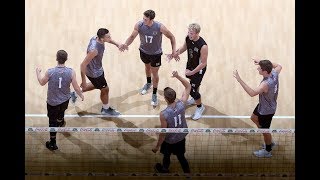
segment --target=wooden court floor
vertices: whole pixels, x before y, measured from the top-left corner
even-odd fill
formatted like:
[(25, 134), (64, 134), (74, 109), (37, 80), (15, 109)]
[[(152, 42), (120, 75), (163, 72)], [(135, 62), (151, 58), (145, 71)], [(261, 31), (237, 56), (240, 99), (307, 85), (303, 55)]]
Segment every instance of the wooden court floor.
[[(202, 100), (206, 108), (204, 115), (213, 115), (230, 116), (230, 118), (204, 118), (197, 121), (187, 119), (189, 128), (251, 128), (255, 127), (249, 118), (237, 118), (237, 116), (250, 116), (258, 101), (258, 97), (250, 97), (242, 88), (233, 76), (232, 71), (237, 69), (241, 77), (249, 86), (254, 87), (258, 86), (261, 80), (255, 66), (250, 58), (254, 56), (280, 63), (283, 67), (280, 77), (278, 103), (278, 108), (272, 123), (271, 128), (295, 129), (295, 18), (294, 13), (295, 5), (293, 0), (237, 0), (204, 0), (200, 3), (189, 0), (183, 2), (176, 0), (151, 1), (141, 0), (128, 1), (124, 0), (94, 0), (90, 1), (82, 0), (58, 1), (40, 0), (26, 0), (25, 5), (25, 83), (25, 111), (26, 115), (25, 126), (48, 127), (48, 121), (47, 117), (35, 117), (46, 114), (46, 99), (47, 85), (41, 87), (37, 80), (35, 71), (36, 67), (41, 67), (44, 71), (56, 65), (55, 56), (58, 49), (65, 49), (70, 54), (66, 65), (73, 68), (77, 74), (77, 79), (80, 84), (80, 65), (86, 54), (86, 49), (90, 38), (95, 35), (99, 28), (104, 27), (110, 30), (112, 39), (123, 43), (131, 33), (136, 22), (142, 19), (144, 10), (153, 9), (156, 13), (155, 20), (164, 24), (175, 36), (178, 49), (182, 44), (187, 33), (187, 26), (193, 22), (199, 23), (202, 28), (200, 34), (207, 42), (209, 49), (207, 70), (200, 89)], [(126, 52), (121, 52), (113, 45), (107, 43), (103, 61), (103, 66), (108, 84), (110, 88), (110, 104), (125, 115), (137, 115), (141, 118), (123, 118), (108, 120), (101, 118), (67, 118), (67, 126), (74, 127), (126, 127), (147, 128), (160, 127), (159, 118), (145, 118), (144, 115), (158, 115), (166, 106), (163, 96), (163, 89), (168, 86), (176, 89), (179, 98), (183, 89), (182, 85), (170, 77), (173, 70), (177, 70), (180, 74), (184, 73), (187, 57), (186, 52), (181, 57), (180, 62), (172, 61), (168, 63), (163, 54), (162, 65), (159, 71), (160, 79), (158, 89), (159, 106), (155, 108), (150, 106), (151, 92), (142, 96), (137, 92), (146, 81), (143, 64), (139, 57), (139, 37), (137, 37)], [(66, 115), (99, 114), (101, 106), (98, 90), (84, 93), (85, 100), (74, 105), (70, 103)], [(42, 148), (38, 152), (40, 156), (50, 159), (55, 156), (48, 153), (44, 146), (46, 135), (42, 135), (38, 138), (33, 138), (30, 134), (26, 134), (26, 143), (32, 143)], [(162, 45), (164, 54), (169, 53), (171, 48), (169, 40), (163, 35)], [(196, 110), (194, 106), (187, 109), (186, 114), (190, 115)], [(26, 149), (26, 155), (30, 154), (33, 149)], [(65, 153), (73, 149), (64, 149)], [(66, 139), (66, 143), (73, 140)]]

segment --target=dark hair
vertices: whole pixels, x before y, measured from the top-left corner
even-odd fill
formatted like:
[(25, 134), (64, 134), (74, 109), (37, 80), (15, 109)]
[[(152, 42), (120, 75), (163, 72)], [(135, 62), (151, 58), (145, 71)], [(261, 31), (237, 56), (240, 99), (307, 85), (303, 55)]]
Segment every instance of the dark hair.
[(97, 31), (97, 35), (99, 39), (104, 37), (105, 35), (109, 33), (109, 30), (105, 28), (101, 28)]
[(152, 10), (147, 10), (143, 13), (144, 15), (145, 16), (151, 20), (155, 18), (155, 12)]
[(57, 60), (59, 64), (64, 64), (68, 57), (68, 55), (66, 51), (64, 50), (58, 50), (56, 56), (56, 60)]
[(268, 60), (263, 60), (259, 61), (259, 64), (261, 68), (261, 70), (269, 72), (267, 73), (269, 74), (272, 70), (273, 66), (271, 62)]
[(164, 90), (164, 96), (167, 101), (168, 99), (168, 101), (170, 104), (174, 102), (176, 98), (176, 93), (172, 88), (168, 87), (167, 86)]

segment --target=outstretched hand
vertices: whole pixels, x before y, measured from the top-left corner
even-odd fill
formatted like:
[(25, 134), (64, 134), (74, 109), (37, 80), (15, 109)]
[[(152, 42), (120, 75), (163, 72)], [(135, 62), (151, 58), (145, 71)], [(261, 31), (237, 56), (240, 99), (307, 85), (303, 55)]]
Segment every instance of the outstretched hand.
[(177, 71), (173, 71), (172, 73), (172, 77), (178, 77), (179, 75)]
[(237, 80), (239, 83), (240, 77), (237, 70), (234, 70), (233, 73), (233, 75)]
[(259, 65), (260, 59), (254, 57), (250, 58), (253, 60), (255, 65)]

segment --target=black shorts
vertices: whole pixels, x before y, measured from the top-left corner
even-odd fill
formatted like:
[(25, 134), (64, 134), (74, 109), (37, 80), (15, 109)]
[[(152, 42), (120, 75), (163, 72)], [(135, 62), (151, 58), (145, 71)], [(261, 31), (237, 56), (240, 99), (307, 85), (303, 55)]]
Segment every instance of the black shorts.
[(87, 76), (88, 78), (94, 86), (96, 89), (101, 89), (107, 87), (108, 87), (108, 85), (104, 76), (104, 72), (101, 76), (94, 78)]
[(162, 53), (160, 54), (153, 55), (149, 55), (145, 53), (140, 50), (139, 49), (140, 53), (140, 57), (142, 61), (146, 64), (152, 63), (151, 64), (152, 67), (157, 67), (161, 66), (161, 57)]
[[(195, 74), (191, 76), (186, 76), (189, 80), (190, 78), (190, 84), (193, 86), (190, 88), (197, 90), (199, 86), (200, 86), (204, 75), (206, 71), (206, 67), (204, 68)], [(188, 68), (186, 69), (192, 70), (194, 69)]]
[(173, 153), (174, 155), (183, 154), (185, 153), (185, 143), (186, 139), (184, 137), (184, 139), (174, 144), (170, 144), (164, 141), (163, 142), (161, 146), (160, 152), (163, 154), (169, 154)]
[(257, 116), (258, 116), (259, 125), (262, 126), (259, 128), (270, 128), (271, 122), (274, 115), (275, 114), (261, 115), (258, 111), (258, 109), (259, 103), (254, 110), (253, 113), (254, 114)]
[(47, 115), (49, 118), (50, 119), (54, 120), (63, 118), (64, 117), (64, 113), (67, 108), (68, 108), (69, 100), (68, 98), (68, 100), (58, 105), (54, 106), (52, 106), (47, 103)]

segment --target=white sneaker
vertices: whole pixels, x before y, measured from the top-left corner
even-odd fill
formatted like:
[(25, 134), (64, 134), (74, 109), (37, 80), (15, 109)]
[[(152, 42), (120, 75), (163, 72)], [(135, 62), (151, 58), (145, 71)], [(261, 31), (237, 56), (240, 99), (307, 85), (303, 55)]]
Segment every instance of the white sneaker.
[(151, 105), (153, 106), (157, 106), (158, 105), (158, 101), (157, 96), (156, 94), (152, 94)]
[(264, 149), (260, 149), (262, 150), (255, 151), (253, 152), (255, 156), (260, 157), (264, 157), (268, 158), (272, 157), (271, 151), (269, 152)]
[(190, 98), (192, 99), (187, 100), (187, 104), (186, 102), (187, 106), (192, 105), (196, 104), (195, 103), (195, 102), (194, 98)]
[(203, 111), (204, 113), (205, 107), (202, 103), (202, 106), (201, 107), (197, 107), (195, 112), (192, 117), (193, 120), (197, 120), (201, 118)]
[(147, 92), (151, 87), (151, 83), (146, 83), (142, 88), (140, 91), (140, 93), (141, 95), (145, 95)]

